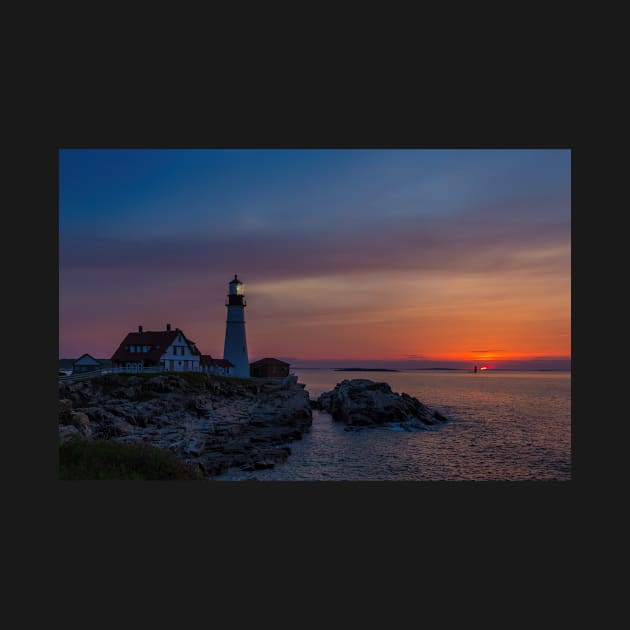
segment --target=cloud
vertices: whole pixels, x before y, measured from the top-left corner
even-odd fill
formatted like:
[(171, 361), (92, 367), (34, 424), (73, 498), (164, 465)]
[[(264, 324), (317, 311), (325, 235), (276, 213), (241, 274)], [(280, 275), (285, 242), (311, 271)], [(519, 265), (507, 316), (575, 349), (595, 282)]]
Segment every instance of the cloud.
[(436, 271), (479, 273), (523, 269), (539, 274), (564, 273), (570, 268), (570, 230), (568, 224), (531, 225), (488, 223), (462, 218), (422, 219), (414, 217), (390, 222), (356, 220), (355, 225), (338, 226), (332, 220), (327, 229), (283, 231), (281, 227), (276, 231), (250, 229), (235, 233), (215, 231), (200, 235), (142, 238), (142, 226), (135, 232), (117, 237), (94, 234), (60, 234), (60, 268), (106, 269), (110, 272), (167, 273), (194, 273), (211, 270), (230, 275), (236, 272), (260, 279), (296, 278), (329, 274), (377, 271), (387, 267), (392, 274), (403, 269), (421, 273)]

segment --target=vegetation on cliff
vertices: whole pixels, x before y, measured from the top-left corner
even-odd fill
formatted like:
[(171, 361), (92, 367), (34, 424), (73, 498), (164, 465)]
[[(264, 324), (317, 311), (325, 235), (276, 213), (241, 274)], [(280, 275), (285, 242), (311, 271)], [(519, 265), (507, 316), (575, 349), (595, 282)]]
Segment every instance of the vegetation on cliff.
[(200, 470), (189, 467), (172, 453), (145, 443), (121, 443), (102, 439), (89, 442), (76, 438), (59, 446), (59, 478), (63, 480), (202, 480), (203, 476)]

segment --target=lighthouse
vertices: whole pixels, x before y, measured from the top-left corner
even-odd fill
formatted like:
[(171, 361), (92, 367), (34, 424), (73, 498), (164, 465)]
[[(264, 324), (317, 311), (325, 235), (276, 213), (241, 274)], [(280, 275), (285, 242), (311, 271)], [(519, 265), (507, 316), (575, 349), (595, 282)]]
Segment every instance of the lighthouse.
[(246, 304), (244, 299), (243, 290), (244, 286), (235, 273), (234, 279), (229, 284), (229, 291), (226, 302), (227, 312), (226, 329), (224, 349), (224, 358), (230, 361), (234, 366), (234, 376), (243, 377), (249, 377), (250, 373), (246, 340), (244, 310)]

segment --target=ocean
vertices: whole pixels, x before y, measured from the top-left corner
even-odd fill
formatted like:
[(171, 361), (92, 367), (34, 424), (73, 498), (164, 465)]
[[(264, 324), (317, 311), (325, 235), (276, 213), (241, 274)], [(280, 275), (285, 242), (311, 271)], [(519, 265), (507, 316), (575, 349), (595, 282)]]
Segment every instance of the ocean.
[(291, 443), (292, 452), (287, 461), (271, 469), (247, 472), (231, 468), (216, 480), (343, 481), (380, 480), (392, 481), (525, 480), (571, 480), (571, 372), (484, 371), (480, 372), (429, 370), (391, 372), (358, 372), (312, 369), (293, 369), (313, 399), (344, 379), (363, 378), (387, 382), (396, 393), (406, 392), (449, 417), (451, 421), (424, 431), (410, 432), (384, 428), (369, 428), (356, 432), (346, 432), (342, 423), (335, 422), (327, 413), (313, 411), (313, 427), (301, 440)]

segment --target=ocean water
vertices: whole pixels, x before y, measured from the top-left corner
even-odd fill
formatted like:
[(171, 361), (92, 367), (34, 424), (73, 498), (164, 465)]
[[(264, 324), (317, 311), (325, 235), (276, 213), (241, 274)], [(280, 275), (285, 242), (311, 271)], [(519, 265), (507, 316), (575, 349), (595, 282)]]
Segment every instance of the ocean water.
[(348, 432), (326, 413), (314, 411), (312, 428), (302, 440), (291, 443), (292, 453), (286, 462), (271, 469), (251, 472), (229, 469), (219, 480), (376, 480), (570, 480), (571, 474), (571, 372), (526, 372), (494, 371), (478, 372), (427, 370), (392, 372), (343, 372), (331, 370), (295, 369), (295, 373), (314, 399), (343, 379), (364, 378), (388, 382), (394, 391), (407, 393), (448, 416), (451, 421), (424, 431), (412, 432), (381, 428), (364, 429), (358, 432)]

